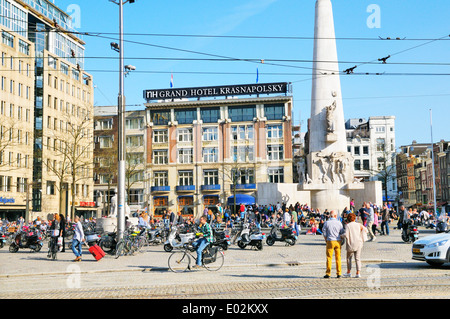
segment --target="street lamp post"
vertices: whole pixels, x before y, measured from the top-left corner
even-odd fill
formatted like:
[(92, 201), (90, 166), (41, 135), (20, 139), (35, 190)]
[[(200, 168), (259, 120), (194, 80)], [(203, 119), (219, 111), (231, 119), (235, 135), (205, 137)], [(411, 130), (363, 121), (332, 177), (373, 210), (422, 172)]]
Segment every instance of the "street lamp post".
[(128, 2), (133, 3), (136, 1), (132, 0), (125, 0), (127, 1), (120, 0), (117, 2), (114, 0), (109, 0), (109, 1), (119, 5), (119, 42), (118, 46), (119, 58), (119, 83), (118, 106), (118, 170), (117, 215), (118, 220), (117, 231), (117, 238), (118, 240), (122, 239), (125, 229), (125, 162), (126, 151), (125, 146), (125, 107), (124, 84), (124, 73), (123, 28), (123, 5)]

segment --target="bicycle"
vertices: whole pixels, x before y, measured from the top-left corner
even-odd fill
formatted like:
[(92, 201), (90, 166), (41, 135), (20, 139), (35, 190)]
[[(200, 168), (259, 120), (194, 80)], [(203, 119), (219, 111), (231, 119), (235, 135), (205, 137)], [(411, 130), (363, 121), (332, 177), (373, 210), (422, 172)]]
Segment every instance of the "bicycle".
[(50, 236), (50, 239), (48, 243), (48, 254), (47, 256), (53, 260), (56, 260), (58, 251), (58, 237), (56, 236)]
[[(192, 240), (190, 243), (186, 243), (183, 247), (178, 250), (176, 250), (170, 255), (168, 259), (168, 263), (169, 269), (173, 272), (179, 273), (184, 272), (191, 269), (191, 260), (194, 260), (195, 264), (198, 258), (194, 254), (196, 251), (192, 244)], [(223, 267), (224, 261), (224, 253), (222, 248), (218, 246), (212, 246), (210, 242), (203, 251), (202, 256), (202, 267), (206, 268), (209, 271), (217, 271)]]

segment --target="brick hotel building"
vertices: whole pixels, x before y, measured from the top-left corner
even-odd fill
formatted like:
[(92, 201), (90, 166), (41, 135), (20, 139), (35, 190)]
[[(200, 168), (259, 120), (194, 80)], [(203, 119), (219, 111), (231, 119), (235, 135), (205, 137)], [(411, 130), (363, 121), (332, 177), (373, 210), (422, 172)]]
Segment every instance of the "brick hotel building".
[(199, 216), (206, 206), (215, 211), (217, 203), (234, 204), (234, 194), (245, 194), (249, 198), (256, 198), (259, 183), (293, 183), (292, 113), (293, 101), (292, 97), (285, 94), (276, 96), (248, 96), (243, 98), (199, 99), (190, 99), (149, 101), (145, 104), (147, 112), (147, 172), (149, 189), (148, 206), (157, 217), (165, 210), (180, 211), (184, 214)]

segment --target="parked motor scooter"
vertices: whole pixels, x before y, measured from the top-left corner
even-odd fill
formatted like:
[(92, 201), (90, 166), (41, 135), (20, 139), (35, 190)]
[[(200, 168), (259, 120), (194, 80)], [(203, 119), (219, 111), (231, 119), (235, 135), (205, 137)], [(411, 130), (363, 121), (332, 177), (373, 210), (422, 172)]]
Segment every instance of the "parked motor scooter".
[(0, 234), (0, 249), (4, 247), (5, 244), (7, 239), (6, 240), (6, 236), (3, 232), (1, 233)]
[(243, 224), (243, 228), (238, 239), (237, 245), (242, 249), (244, 249), (248, 245), (259, 250), (263, 250), (263, 239), (265, 238), (265, 234), (260, 231), (258, 227), (255, 227), (251, 229), (249, 224), (250, 223), (246, 222)]
[(31, 229), (33, 230), (19, 230), (16, 234), (8, 250), (12, 253), (16, 253), (19, 249), (23, 249), (28, 248), (36, 252), (39, 252), (43, 246), (42, 237), (39, 230)]
[(184, 244), (189, 243), (191, 239), (195, 238), (195, 233), (183, 233), (181, 232), (179, 227), (174, 225), (173, 227), (172, 225), (171, 231), (168, 237), (168, 238), (164, 244), (164, 249), (166, 252), (170, 252), (175, 248), (183, 247)]
[(266, 240), (266, 244), (270, 246), (274, 245), (274, 243), (278, 241), (287, 243), (286, 244), (286, 246), (291, 246), (295, 245), (297, 238), (296, 234), (297, 235), (295, 230), (294, 230), (290, 227), (281, 228), (277, 225), (274, 225), (271, 230), (270, 234), (268, 235)]
[(212, 245), (215, 246), (220, 246), (223, 250), (227, 250), (229, 245), (231, 245), (230, 236), (224, 231), (220, 231), (216, 230), (215, 232), (214, 230), (214, 241)]
[(164, 239), (163, 234), (163, 229), (161, 228), (156, 228), (147, 231), (148, 235), (148, 240), (149, 244), (157, 245), (163, 243)]
[(407, 243), (414, 243), (418, 238), (419, 232), (417, 226), (415, 225), (414, 224), (412, 220), (408, 220), (406, 229), (402, 230), (402, 234), (401, 236), (403, 241)]
[(102, 235), (98, 244), (102, 249), (105, 253), (109, 253), (113, 252), (116, 248), (117, 243), (116, 236), (116, 232), (107, 232), (103, 234)]
[(87, 232), (89, 233), (85, 233), (85, 243), (90, 247), (96, 244), (99, 244), (102, 238), (100, 234), (93, 232)]
[(436, 233), (445, 233), (449, 231), (448, 228), (448, 224), (443, 220), (439, 220), (436, 226)]

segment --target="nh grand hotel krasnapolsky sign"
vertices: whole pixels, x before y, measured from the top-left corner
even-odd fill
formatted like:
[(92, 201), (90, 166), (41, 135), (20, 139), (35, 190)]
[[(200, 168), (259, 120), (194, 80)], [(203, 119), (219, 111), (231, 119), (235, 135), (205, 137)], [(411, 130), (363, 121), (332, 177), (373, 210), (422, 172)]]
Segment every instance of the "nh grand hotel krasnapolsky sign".
[(204, 87), (179, 88), (148, 90), (144, 90), (144, 99), (149, 100), (177, 99), (190, 98), (215, 97), (220, 96), (235, 96), (240, 95), (275, 94), (286, 93), (290, 92), (290, 84), (286, 82), (281, 82), (279, 83), (244, 84), (242, 85), (216, 86)]

